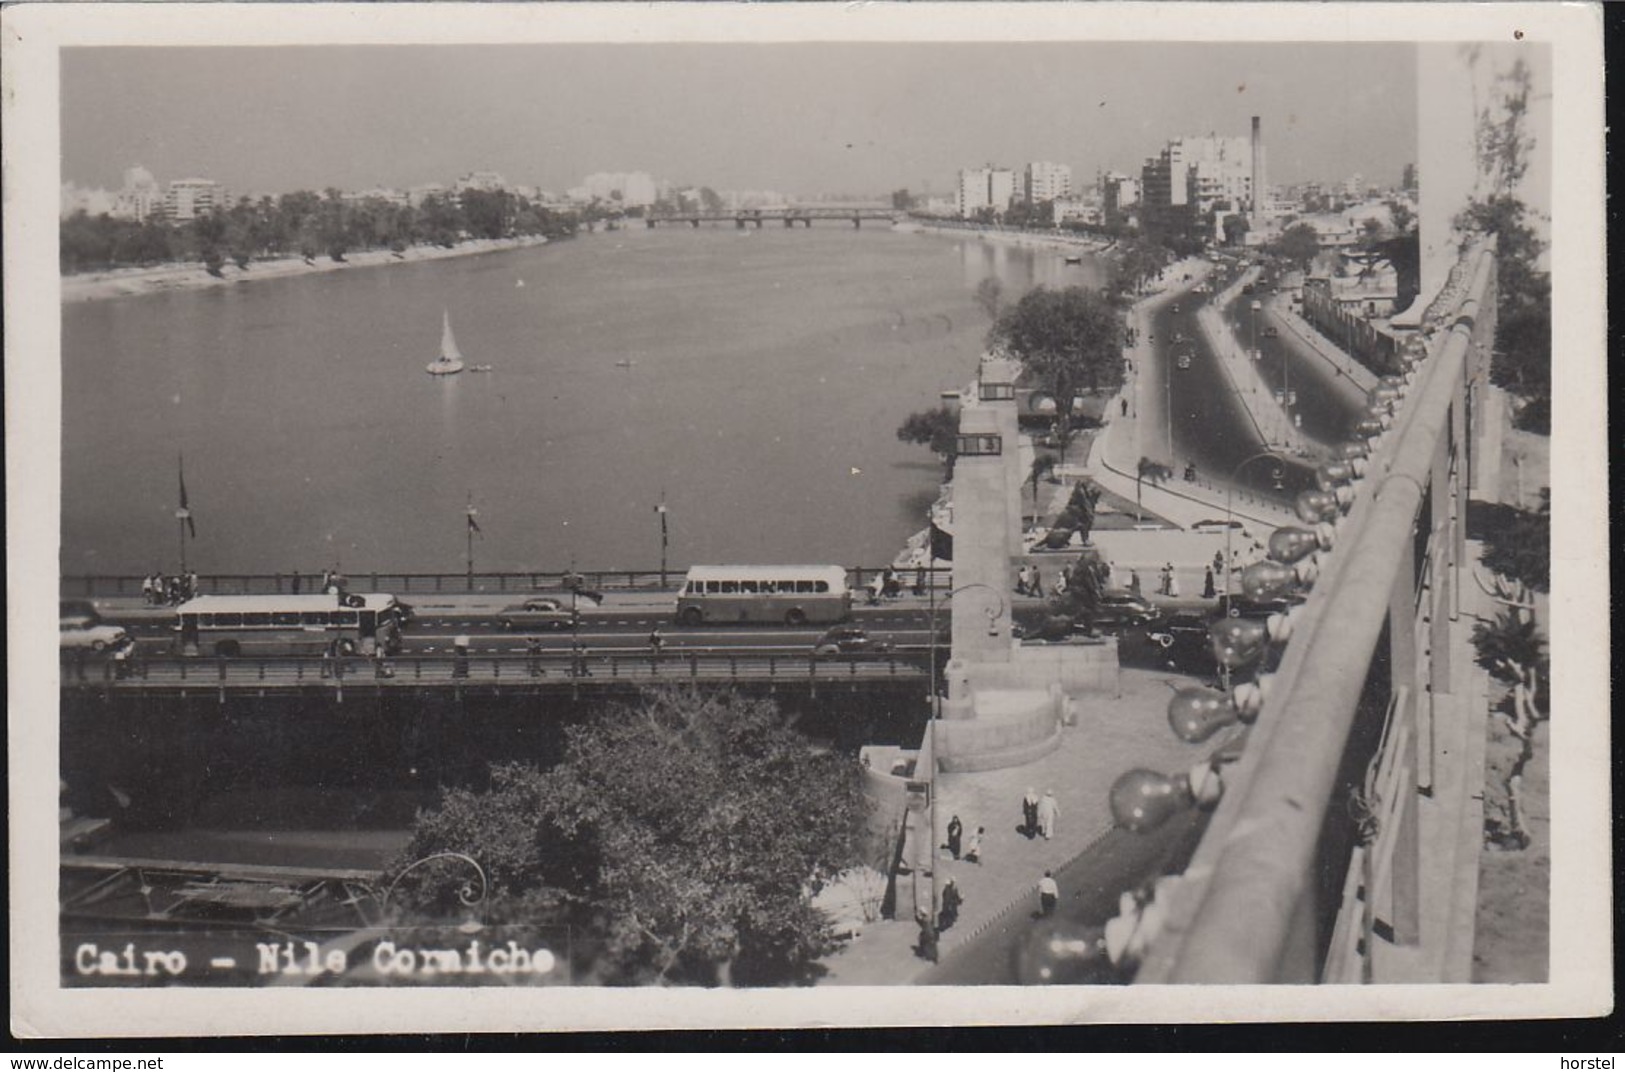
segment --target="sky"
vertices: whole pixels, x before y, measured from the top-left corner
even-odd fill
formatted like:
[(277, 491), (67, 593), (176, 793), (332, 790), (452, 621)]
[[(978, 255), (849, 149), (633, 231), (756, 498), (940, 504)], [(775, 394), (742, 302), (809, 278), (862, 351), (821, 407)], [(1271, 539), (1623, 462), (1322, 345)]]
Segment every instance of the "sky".
[(509, 182), (563, 191), (594, 171), (643, 171), (674, 182), (807, 195), (820, 193), (951, 192), (959, 168), (1050, 161), (1071, 165), (1076, 186), (1089, 185), (1100, 167), (1133, 173), (1171, 137), (1202, 134), (1247, 135), (1252, 115), (1261, 116), (1270, 182), (1340, 181), (1356, 171), (1377, 185), (1395, 184), (1416, 154), (1416, 52), (1408, 45), (1320, 43), (1276, 44), (1039, 42), (1031, 43), (810, 43), (205, 47), (79, 47), (63, 49), (61, 63), (62, 180), (116, 190), (124, 168), (141, 163), (159, 179), (209, 177), (240, 193), (443, 183), (474, 170), (496, 170)]

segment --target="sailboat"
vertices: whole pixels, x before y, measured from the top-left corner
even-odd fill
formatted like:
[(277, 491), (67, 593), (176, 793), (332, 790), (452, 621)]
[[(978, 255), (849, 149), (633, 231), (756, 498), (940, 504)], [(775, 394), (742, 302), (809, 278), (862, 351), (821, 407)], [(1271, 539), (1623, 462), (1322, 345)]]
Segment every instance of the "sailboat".
[(460, 372), (464, 369), (464, 360), (457, 347), (449, 321), (449, 311), (443, 311), (443, 333), (439, 356), (425, 368), (430, 375), (448, 375)]

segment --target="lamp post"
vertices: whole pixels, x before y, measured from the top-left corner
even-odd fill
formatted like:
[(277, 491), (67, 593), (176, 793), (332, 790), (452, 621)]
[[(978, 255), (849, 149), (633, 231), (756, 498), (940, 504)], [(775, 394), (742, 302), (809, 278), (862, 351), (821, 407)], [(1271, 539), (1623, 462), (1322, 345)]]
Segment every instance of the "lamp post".
[(1265, 458), (1273, 458), (1279, 463), (1284, 463), (1285, 459), (1274, 451), (1266, 450), (1254, 454), (1242, 460), (1232, 471), (1226, 490), (1226, 510), (1224, 580), (1224, 587), (1227, 594), (1232, 592), (1231, 580), (1234, 573), (1232, 553), (1233, 515), (1233, 499), (1235, 484), (1241, 471), (1252, 462)]
[[(931, 874), (932, 879), (930, 911), (932, 928), (936, 926), (941, 884), (936, 860), (937, 805), (939, 794), (938, 776), (940, 768), (936, 727), (941, 716), (938, 674), (938, 637), (934, 576), (928, 590), (928, 608), (930, 636), (930, 700), (931, 704), (930, 737), (931, 768), (928, 822), (930, 831), (927, 846), (932, 861)], [(996, 633), (997, 621), (1008, 611), (1003, 593), (989, 584), (978, 582), (971, 582), (949, 590), (944, 597), (946, 601), (956, 594), (974, 588), (981, 588), (991, 592), (996, 601), (996, 606), (988, 610), (989, 633)], [(918, 866), (914, 870), (917, 884)], [(915, 903), (917, 907), (918, 902), (916, 885)]]

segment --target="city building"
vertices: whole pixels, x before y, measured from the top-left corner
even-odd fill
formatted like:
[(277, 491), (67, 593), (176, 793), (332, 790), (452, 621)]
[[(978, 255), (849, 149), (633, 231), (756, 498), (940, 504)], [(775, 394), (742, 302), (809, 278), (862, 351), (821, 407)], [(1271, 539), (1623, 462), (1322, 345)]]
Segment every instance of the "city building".
[(443, 183), (430, 183), (410, 187), (407, 192), (408, 203), (413, 207), (420, 207), (429, 197), (445, 197), (450, 191)]
[(410, 204), (410, 196), (408, 192), (393, 188), (381, 187), (374, 187), (368, 189), (353, 191), (348, 191), (341, 194), (341, 200), (352, 203), (374, 200), (386, 202), (390, 204), (404, 206)]
[(173, 180), (169, 183), (164, 197), (164, 212), (168, 219), (175, 222), (191, 220), (227, 207), (229, 203), (225, 188), (213, 180), (197, 178)]
[(1023, 177), (1023, 195), (1028, 204), (1037, 204), (1044, 201), (1055, 201), (1070, 197), (1072, 189), (1072, 176), (1070, 166), (1047, 162), (1033, 162), (1026, 165)]
[(1013, 171), (990, 166), (959, 171), (956, 204), (958, 215), (962, 218), (970, 218), (985, 207), (1002, 214), (1008, 209), (1016, 191), (1015, 175)]
[(1330, 257), (1318, 258), (1305, 281), (1303, 292), (1305, 315), (1317, 324), (1329, 321), (1338, 314), (1347, 317), (1373, 319), (1391, 317), (1395, 311), (1398, 295), (1398, 272), (1391, 263), (1377, 254), (1344, 249)]
[(595, 173), (586, 177), (580, 185), (569, 190), (568, 195), (572, 201), (585, 204), (595, 201), (618, 202), (624, 205), (645, 207), (653, 204), (658, 198), (658, 190), (655, 180), (646, 172), (627, 173)]
[(1260, 120), (1254, 116), (1251, 136), (1217, 136), (1186, 137), (1170, 140), (1157, 157), (1147, 158), (1141, 172), (1143, 214), (1153, 226), (1180, 233), (1196, 233), (1208, 214), (1245, 213), (1255, 217), (1259, 210), (1254, 197), (1255, 189), (1264, 190), (1264, 155)]
[(141, 222), (162, 211), (164, 202), (163, 192), (154, 176), (142, 166), (137, 165), (125, 170), (121, 188), (117, 195), (112, 215)]

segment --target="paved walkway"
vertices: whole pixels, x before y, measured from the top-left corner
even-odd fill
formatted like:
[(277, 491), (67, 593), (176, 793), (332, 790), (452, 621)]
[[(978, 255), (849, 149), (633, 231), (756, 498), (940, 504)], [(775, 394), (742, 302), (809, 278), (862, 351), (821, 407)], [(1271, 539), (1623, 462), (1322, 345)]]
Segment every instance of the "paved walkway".
[(1292, 308), (1290, 297), (1285, 294), (1276, 294), (1265, 300), (1265, 308), (1269, 318), (1288, 330), (1303, 345), (1303, 349), (1325, 361), (1342, 377), (1347, 379), (1361, 392), (1368, 393), (1378, 384), (1377, 374), (1344, 352)]
[[(1198, 747), (1181, 742), (1167, 727), (1166, 706), (1173, 687), (1192, 680), (1154, 671), (1122, 670), (1120, 697), (1085, 699), (1077, 726), (1065, 728), (1059, 748), (1044, 758), (1019, 767), (972, 773), (942, 773), (935, 844), (942, 845), (950, 816), (959, 815), (968, 836), (978, 825), (986, 827), (980, 866), (937, 855), (942, 880), (952, 876), (965, 896), (958, 923), (940, 937), (939, 956), (944, 959), (1011, 912), (1027, 912), (1037, 907), (1036, 884), (1046, 869), (1058, 871), (1111, 829), (1108, 790), (1118, 775), (1137, 767), (1170, 772), (1185, 768), (1212, 752), (1212, 742)], [(919, 927), (909, 919), (876, 922), (824, 962), (829, 971), (823, 982), (840, 986), (912, 983), (932, 966), (913, 953)], [(1061, 808), (1054, 839), (1028, 839), (1018, 833), (1023, 793), (1028, 788), (1053, 791)], [(899, 916), (907, 915), (914, 875), (898, 876)], [(930, 876), (919, 875), (921, 901), (928, 900)]]

